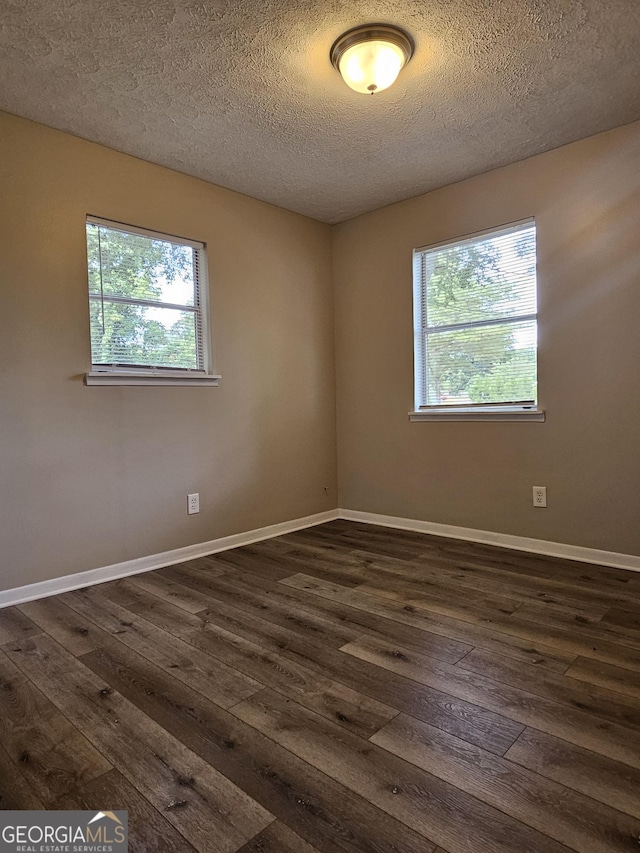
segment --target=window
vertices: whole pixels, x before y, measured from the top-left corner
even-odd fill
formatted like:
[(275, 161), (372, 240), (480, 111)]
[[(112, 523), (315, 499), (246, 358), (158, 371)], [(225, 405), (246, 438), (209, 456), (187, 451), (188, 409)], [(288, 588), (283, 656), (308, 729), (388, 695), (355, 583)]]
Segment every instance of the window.
[(92, 364), (92, 372), (87, 375), (87, 384), (216, 384), (218, 378), (207, 374), (209, 363), (206, 256), (204, 244), (87, 216), (86, 229)]
[(474, 414), (483, 419), (489, 414), (500, 420), (509, 414), (542, 421), (545, 415), (537, 410), (537, 349), (536, 234), (533, 219), (466, 238), (416, 250), (414, 254), (415, 404), (415, 420), (435, 419), (443, 415), (460, 415), (456, 419), (467, 419)]

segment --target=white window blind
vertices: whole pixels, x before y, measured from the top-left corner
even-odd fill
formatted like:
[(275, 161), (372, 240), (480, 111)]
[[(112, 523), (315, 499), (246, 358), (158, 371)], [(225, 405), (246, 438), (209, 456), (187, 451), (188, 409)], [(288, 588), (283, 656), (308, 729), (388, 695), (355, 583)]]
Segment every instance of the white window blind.
[(414, 267), (415, 392), (417, 410), (443, 407), (462, 408), (501, 406), (533, 407), (537, 401), (537, 358), (536, 236), (535, 222), (528, 220), (478, 235), (414, 251)]
[(182, 371), (206, 372), (208, 364), (208, 347), (206, 313), (207, 278), (205, 244), (87, 216), (86, 228), (92, 361), (94, 368), (121, 370), (147, 368), (165, 372)]

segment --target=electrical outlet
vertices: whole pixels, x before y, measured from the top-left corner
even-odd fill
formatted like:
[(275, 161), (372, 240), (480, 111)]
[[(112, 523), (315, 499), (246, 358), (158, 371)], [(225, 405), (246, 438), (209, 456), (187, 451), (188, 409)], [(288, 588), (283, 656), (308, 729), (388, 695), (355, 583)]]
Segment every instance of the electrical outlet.
[(532, 486), (533, 494), (533, 507), (547, 508), (547, 490), (545, 486)]
[(195, 493), (187, 495), (187, 510), (189, 515), (199, 513), (199, 493)]

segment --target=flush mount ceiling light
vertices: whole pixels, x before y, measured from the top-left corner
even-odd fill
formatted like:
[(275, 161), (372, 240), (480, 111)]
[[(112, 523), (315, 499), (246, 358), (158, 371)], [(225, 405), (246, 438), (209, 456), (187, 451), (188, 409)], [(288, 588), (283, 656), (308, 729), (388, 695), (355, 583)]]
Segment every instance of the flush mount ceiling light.
[(409, 61), (413, 53), (413, 43), (408, 34), (395, 27), (382, 24), (368, 24), (350, 30), (341, 35), (334, 43), (330, 52), (331, 61), (349, 87), (358, 92), (366, 94), (373, 94), (381, 91), (392, 85), (401, 70)]

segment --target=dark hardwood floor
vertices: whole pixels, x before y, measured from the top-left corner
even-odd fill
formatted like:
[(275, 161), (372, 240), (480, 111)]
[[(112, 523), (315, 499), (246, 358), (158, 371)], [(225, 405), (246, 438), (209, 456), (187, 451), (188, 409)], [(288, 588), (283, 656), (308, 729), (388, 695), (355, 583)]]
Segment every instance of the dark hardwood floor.
[(640, 851), (640, 574), (345, 521), (336, 522), (179, 565), (0, 611), (0, 809), (128, 809), (131, 851), (202, 851), (216, 853), (531, 853)]

